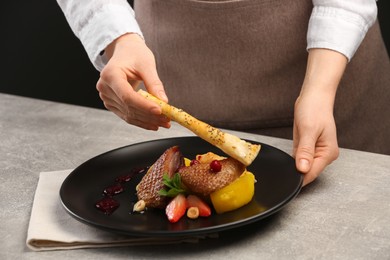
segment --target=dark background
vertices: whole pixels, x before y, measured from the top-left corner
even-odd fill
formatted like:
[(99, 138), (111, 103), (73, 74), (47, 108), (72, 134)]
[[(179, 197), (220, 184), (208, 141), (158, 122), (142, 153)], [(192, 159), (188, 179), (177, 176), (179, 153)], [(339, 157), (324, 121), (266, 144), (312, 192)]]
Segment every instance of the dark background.
[[(95, 87), (99, 75), (90, 62), (81, 44), (69, 27), (61, 10), (55, 0), (26, 1), (20, 0), (12, 1), (4, 1), (0, 4), (1, 8), (0, 22), (1, 28), (1, 34), (0, 47), (2, 60), (0, 74), (1, 79), (0, 92), (86, 106), (100, 108), (104, 108)], [(390, 51), (390, 0), (378, 0), (378, 17), (381, 27), (383, 36), (388, 49)]]

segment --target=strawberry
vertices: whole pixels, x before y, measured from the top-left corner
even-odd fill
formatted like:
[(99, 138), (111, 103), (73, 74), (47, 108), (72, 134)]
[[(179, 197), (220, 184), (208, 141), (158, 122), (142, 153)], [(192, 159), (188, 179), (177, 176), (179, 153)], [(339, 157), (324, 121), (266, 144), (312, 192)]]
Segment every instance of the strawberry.
[(172, 223), (174, 223), (178, 221), (186, 212), (187, 206), (187, 202), (186, 197), (182, 194), (178, 194), (177, 196), (173, 198), (167, 206), (165, 211), (169, 221)]
[(201, 216), (206, 217), (211, 215), (211, 210), (208, 204), (206, 203), (196, 195), (188, 195), (187, 200), (187, 208), (193, 207), (197, 207), (199, 211), (199, 216)]

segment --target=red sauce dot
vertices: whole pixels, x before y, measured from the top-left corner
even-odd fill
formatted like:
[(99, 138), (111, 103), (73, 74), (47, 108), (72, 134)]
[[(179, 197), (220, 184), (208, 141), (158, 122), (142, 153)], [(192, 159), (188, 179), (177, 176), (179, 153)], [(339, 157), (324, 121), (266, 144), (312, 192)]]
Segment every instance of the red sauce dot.
[(117, 184), (110, 186), (104, 189), (103, 193), (108, 196), (112, 196), (122, 193), (124, 190), (123, 186), (120, 184)]
[(97, 202), (95, 205), (95, 207), (103, 212), (108, 215), (112, 214), (119, 206), (120, 205), (119, 202), (110, 197), (105, 197)]

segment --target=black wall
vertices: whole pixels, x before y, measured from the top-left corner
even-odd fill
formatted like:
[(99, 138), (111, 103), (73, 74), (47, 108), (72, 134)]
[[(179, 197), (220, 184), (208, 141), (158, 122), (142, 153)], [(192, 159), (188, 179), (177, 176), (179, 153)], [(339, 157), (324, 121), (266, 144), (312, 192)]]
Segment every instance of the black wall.
[[(14, 0), (12, 1), (2, 1), (0, 11), (1, 38), (0, 43), (1, 58), (0, 80), (0, 92), (81, 105), (100, 108), (104, 108), (95, 88), (99, 75), (90, 62), (80, 42), (73, 34), (55, 0), (46, 0), (32, 1)], [(390, 0), (380, 0), (378, 4), (379, 10), (379, 18), (385, 41), (390, 50)]]
[(99, 74), (92, 66), (82, 46), (69, 27), (61, 10), (55, 0), (23, 1), (4, 1), (0, 4), (1, 8), (0, 20), (2, 35), (0, 46), (2, 60), (0, 92), (51, 100), (102, 108), (95, 85)]

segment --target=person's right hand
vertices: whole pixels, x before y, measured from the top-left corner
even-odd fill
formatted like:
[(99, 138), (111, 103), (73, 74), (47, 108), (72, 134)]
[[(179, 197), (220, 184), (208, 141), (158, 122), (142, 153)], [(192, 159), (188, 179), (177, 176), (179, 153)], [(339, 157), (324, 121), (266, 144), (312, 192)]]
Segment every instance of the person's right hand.
[(160, 107), (156, 104), (146, 99), (136, 92), (137, 87), (140, 81), (143, 81), (147, 91), (168, 103), (168, 99), (165, 93), (163, 85), (157, 73), (155, 59), (152, 51), (148, 48), (143, 40), (136, 34), (126, 34), (113, 41), (105, 50), (105, 54), (109, 59), (108, 63), (101, 72), (100, 77), (97, 83), (96, 87), (103, 102), (106, 108), (128, 123), (149, 130), (158, 130), (159, 127), (169, 128), (170, 124), (169, 119), (163, 115)]

